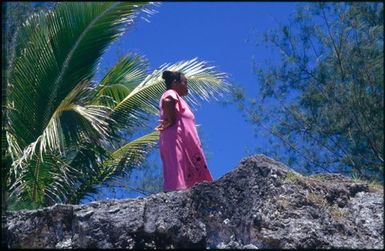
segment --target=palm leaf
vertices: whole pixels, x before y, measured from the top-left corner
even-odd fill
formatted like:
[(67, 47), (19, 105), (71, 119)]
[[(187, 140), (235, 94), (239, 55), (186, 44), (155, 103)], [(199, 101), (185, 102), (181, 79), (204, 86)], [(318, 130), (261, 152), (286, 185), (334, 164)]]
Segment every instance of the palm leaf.
[(26, 201), (36, 202), (41, 205), (50, 204), (57, 202), (64, 202), (66, 197), (66, 191), (70, 191), (74, 184), (78, 171), (69, 165), (59, 155), (51, 154), (43, 154), (42, 159), (36, 155), (26, 161), (24, 167), (16, 178), (14, 183), (10, 186), (10, 198), (16, 201)]
[[(38, 147), (39, 149), (41, 160), (44, 152), (48, 151), (59, 151), (62, 155), (65, 149), (64, 145), (65, 143), (64, 137), (73, 139), (71, 143), (80, 143), (80, 141), (86, 139), (94, 141), (94, 143), (98, 143), (98, 139), (108, 136), (107, 130), (109, 117), (108, 116), (109, 109), (103, 106), (87, 105), (81, 105), (80, 102), (85, 102), (93, 96), (93, 90), (90, 86), (90, 82), (84, 81), (76, 86), (62, 101), (57, 108), (48, 125), (43, 132), (37, 139), (37, 140), (24, 149), (21, 157), (16, 159), (12, 166), (14, 169), (18, 169), (27, 159), (32, 157)], [(61, 116), (64, 112), (67, 116)], [(69, 114), (74, 114), (73, 116), (69, 116)], [(62, 129), (64, 125), (65, 130)]]
[(148, 62), (142, 57), (138, 55), (129, 54), (121, 58), (109, 71), (104, 77), (101, 81), (97, 87), (97, 96), (95, 100), (97, 104), (103, 104), (108, 106), (111, 108), (115, 107), (116, 104), (120, 102), (139, 84), (144, 80), (147, 75)]
[(75, 185), (68, 191), (67, 203), (71, 203), (75, 204), (79, 203), (82, 198), (84, 194), (96, 191), (92, 185), (98, 184), (98, 178), (103, 171), (104, 167), (100, 163), (109, 157), (109, 152), (101, 145), (96, 145), (89, 142), (83, 142), (81, 145), (73, 149), (73, 153), (75, 153), (69, 162), (70, 165), (75, 167), (79, 172), (77, 173)]
[[(132, 23), (133, 18), (144, 3), (112, 3), (60, 3), (54, 11), (31, 16), (21, 28), (18, 34), (15, 52), (16, 58), (10, 72), (9, 83), (9, 96), (8, 100), (10, 129), (15, 136), (20, 147), (25, 149), (24, 156), (31, 156), (38, 146), (41, 154), (47, 149), (61, 149), (63, 144), (59, 131), (61, 130), (59, 121), (60, 109), (62, 102), (80, 82), (93, 76), (97, 62), (107, 46), (124, 32), (123, 25)], [(100, 121), (101, 111), (94, 106), (82, 107), (73, 107), (73, 109), (90, 121)]]
[(116, 150), (112, 153), (110, 159), (106, 160), (103, 164), (105, 166), (111, 166), (122, 165), (128, 162), (132, 165), (137, 165), (143, 162), (145, 157), (148, 153), (148, 151), (158, 143), (159, 137), (159, 132), (155, 131), (141, 137), (128, 143)]
[[(66, 163), (65, 159), (55, 156), (54, 152), (60, 153), (65, 150), (53, 148), (53, 141), (58, 138), (67, 138), (67, 141), (78, 144), (83, 144), (87, 142), (98, 145), (100, 140), (100, 135), (107, 134), (108, 118), (107, 114), (109, 109), (105, 107), (95, 107), (95, 105), (88, 105), (82, 106), (77, 104), (77, 102), (86, 102), (95, 96), (95, 91), (90, 85), (89, 81), (84, 81), (74, 88), (60, 104), (53, 118), (54, 118), (39, 139), (24, 150), (24, 155), (16, 159), (11, 167), (12, 177), (15, 181), (10, 189), (12, 196), (16, 196), (16, 200), (28, 198), (40, 204), (45, 203), (65, 202), (68, 197), (76, 188), (74, 185), (74, 180), (78, 180), (79, 174), (85, 170), (89, 174), (95, 165), (76, 165), (76, 169)], [(37, 145), (39, 146), (46, 145), (51, 148), (48, 152), (44, 149), (40, 151), (40, 160), (37, 160), (33, 153)], [(14, 144), (9, 144), (14, 148), (13, 152), (19, 156), (20, 152)], [(70, 152), (68, 146), (65, 152)], [(62, 130), (62, 124), (65, 130)], [(39, 174), (37, 177), (35, 173)]]
[(143, 82), (130, 92), (127, 97), (114, 107), (110, 117), (119, 123), (121, 128), (128, 128), (136, 126), (145, 126), (149, 115), (158, 115), (159, 111), (159, 100), (165, 89), (165, 84), (161, 76), (164, 70), (180, 71), (187, 77), (190, 93), (185, 99), (196, 105), (200, 100), (218, 99), (225, 93), (229, 91), (229, 85), (226, 80), (226, 74), (215, 71), (213, 66), (209, 67), (205, 61), (198, 61), (196, 58), (188, 61), (182, 61), (172, 65), (163, 65), (147, 77)]
[[(12, 160), (15, 160), (21, 158), (22, 154), (22, 149), (20, 148), (14, 135), (8, 131), (6, 131), (5, 136), (6, 134), (6, 139), (8, 147), (7, 151), (10, 155)], [(10, 175), (13, 177), (17, 177), (18, 175), (18, 169), (15, 168), (10, 170), (12, 172), (8, 175)]]
[[(99, 58), (109, 44), (120, 36), (141, 10), (148, 14), (152, 12), (141, 7), (146, 3), (108, 3), (95, 3), (60, 3), (54, 11), (42, 12), (32, 16), (26, 21), (18, 33), (15, 49), (15, 59), (10, 67), (9, 76), (7, 80), (7, 92), (9, 96), (6, 105), (9, 125), (7, 126), (9, 149), (12, 153), (13, 163), (13, 183), (10, 189), (13, 195), (20, 199), (29, 198), (33, 201), (41, 203), (48, 196), (50, 201), (63, 201), (74, 186), (75, 179), (69, 174), (81, 171), (85, 173), (98, 172), (97, 165), (83, 165), (80, 170), (73, 169), (61, 155), (65, 154), (64, 147), (67, 141), (69, 147), (80, 142), (95, 143), (107, 136), (108, 116), (108, 108), (89, 102), (95, 98), (95, 91), (87, 80), (93, 77)], [(38, 148), (40, 152), (39, 158), (34, 154)]]
[[(112, 153), (108, 154), (108, 158), (103, 161), (100, 164), (96, 163), (87, 165), (95, 168), (83, 168), (81, 172), (78, 175), (77, 179), (81, 185), (74, 190), (74, 192), (71, 196), (68, 202), (75, 203), (79, 203), (80, 200), (86, 196), (97, 191), (95, 186), (100, 185), (115, 177), (123, 174), (138, 166), (144, 162), (146, 157), (157, 143), (159, 139), (159, 132), (152, 132), (128, 143)], [(83, 160), (79, 159), (83, 164)], [(74, 165), (79, 165), (75, 163)]]

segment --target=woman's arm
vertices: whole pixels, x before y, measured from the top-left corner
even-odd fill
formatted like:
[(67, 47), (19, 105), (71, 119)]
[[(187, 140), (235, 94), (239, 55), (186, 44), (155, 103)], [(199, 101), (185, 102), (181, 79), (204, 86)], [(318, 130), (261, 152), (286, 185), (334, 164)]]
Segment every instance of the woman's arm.
[(175, 106), (176, 102), (174, 99), (167, 97), (162, 101), (162, 105), (165, 119), (164, 120), (160, 120), (160, 124), (155, 128), (155, 130), (162, 131), (167, 128), (171, 126), (175, 123), (176, 117), (176, 110)]

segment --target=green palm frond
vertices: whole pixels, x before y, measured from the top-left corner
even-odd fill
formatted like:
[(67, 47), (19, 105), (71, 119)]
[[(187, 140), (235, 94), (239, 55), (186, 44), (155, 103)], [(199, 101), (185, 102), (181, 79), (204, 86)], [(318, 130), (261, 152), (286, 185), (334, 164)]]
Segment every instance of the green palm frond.
[(66, 197), (65, 191), (69, 191), (72, 186), (73, 188), (78, 171), (69, 165), (59, 155), (49, 154), (43, 154), (42, 159), (38, 156), (34, 156), (25, 163), (24, 167), (16, 178), (14, 183), (10, 186), (10, 197), (15, 201), (28, 201), (35, 202), (41, 205), (51, 202), (50, 204), (57, 202), (64, 202)]
[(107, 160), (102, 164), (105, 166), (110, 166), (123, 165), (128, 162), (132, 165), (137, 165), (143, 162), (149, 151), (152, 148), (158, 143), (159, 137), (159, 132), (155, 131), (136, 139), (132, 141), (116, 150), (111, 154), (111, 158)]
[(71, 154), (64, 157), (57, 153), (48, 153), (43, 154), (43, 161), (36, 155), (25, 163), (15, 181), (9, 189), (11, 200), (19, 205), (23, 203), (38, 203), (35, 205), (51, 205), (55, 203), (79, 203), (80, 199), (87, 193), (94, 192), (93, 185), (101, 184), (98, 178), (103, 177), (104, 169), (100, 162), (107, 158), (108, 154), (102, 146), (84, 142), (80, 146), (72, 147)]
[[(59, 148), (60, 139), (51, 137), (58, 136), (57, 110), (62, 101), (76, 86), (80, 82), (93, 76), (96, 66), (101, 55), (109, 44), (121, 35), (126, 30), (124, 25), (131, 24), (134, 17), (145, 3), (119, 2), (101, 2), (77, 3), (60, 3), (55, 10), (31, 16), (19, 30), (15, 50), (15, 59), (10, 71), (8, 82), (8, 108), (9, 125), (21, 148), (25, 148), (29, 146), (37, 147), (36, 143), (42, 136), (44, 132), (51, 132), (45, 137), (47, 144), (54, 145)], [(83, 109), (78, 109), (78, 113), (84, 113)], [(41, 144), (39, 148), (44, 149), (45, 144)]]
[(74, 154), (69, 162), (70, 165), (75, 167), (78, 171), (76, 178), (75, 186), (68, 190), (68, 198), (67, 203), (71, 203), (75, 204), (79, 203), (86, 193), (95, 192), (94, 186), (99, 185), (99, 181), (98, 177), (104, 172), (104, 167), (100, 164), (109, 157), (109, 152), (101, 145), (96, 145), (89, 142), (84, 142), (72, 150)]
[[(14, 135), (8, 131), (6, 131), (5, 136), (6, 134), (6, 139), (8, 147), (8, 150), (7, 150), (10, 155), (12, 160), (15, 160), (21, 158), (22, 154), (22, 150), (18, 144), (16, 139)], [(14, 170), (13, 176), (17, 176), (17, 170)]]
[(217, 99), (225, 93), (229, 91), (229, 85), (226, 80), (226, 74), (215, 71), (213, 66), (209, 66), (203, 61), (198, 61), (196, 58), (188, 61), (182, 61), (172, 65), (164, 65), (152, 73), (123, 100), (113, 109), (111, 116), (115, 121), (119, 123), (121, 127), (128, 128), (132, 126), (146, 126), (145, 122), (149, 115), (158, 115), (159, 109), (159, 100), (165, 89), (165, 83), (161, 76), (164, 70), (180, 71), (188, 78), (189, 95), (185, 98), (194, 104), (196, 104), (201, 100)]
[[(104, 183), (115, 177), (123, 174), (138, 166), (144, 162), (151, 149), (155, 147), (159, 139), (159, 132), (152, 132), (128, 143), (114, 152), (108, 154), (109, 157), (99, 163), (88, 163), (85, 165), (94, 168), (83, 168), (76, 178), (80, 186), (75, 188), (69, 199), (69, 203), (79, 203), (80, 200), (86, 196), (97, 191), (96, 186)], [(70, 164), (75, 166), (84, 165), (85, 162), (82, 157), (79, 158)], [(84, 149), (83, 154), (86, 155), (93, 154), (94, 150)], [(87, 150), (91, 150), (87, 154)]]
[(120, 102), (139, 84), (144, 80), (147, 75), (148, 65), (148, 61), (141, 56), (132, 54), (130, 54), (121, 58), (109, 71), (104, 77), (101, 81), (97, 87), (97, 96), (94, 103), (107, 105), (111, 108), (115, 107), (116, 104)]
[[(19, 158), (15, 160), (12, 166), (16, 169), (20, 166), (35, 153), (36, 149), (39, 148), (39, 152), (42, 160), (42, 153), (49, 151), (57, 151), (63, 155), (65, 148), (65, 142), (64, 137), (70, 135), (77, 140), (72, 143), (79, 143), (82, 135), (87, 135), (89, 139), (94, 139), (95, 143), (98, 138), (107, 137), (108, 133), (109, 109), (103, 106), (77, 104), (77, 102), (83, 102), (92, 95), (93, 91), (88, 81), (83, 81), (76, 86), (62, 101), (57, 108), (47, 126), (41, 135), (36, 140), (23, 150), (23, 155)], [(78, 116), (68, 116), (69, 113), (74, 113)], [(67, 114), (67, 116), (62, 116), (63, 112)], [(64, 119), (68, 119), (62, 123)], [(63, 125), (66, 130), (63, 130)]]
[(59, 156), (52, 155), (51, 165), (49, 168), (49, 172), (50, 180), (46, 183), (44, 188), (45, 204), (47, 205), (51, 205), (58, 202), (62, 203), (66, 203), (70, 195), (76, 187), (77, 178), (80, 173), (79, 169), (72, 166)]

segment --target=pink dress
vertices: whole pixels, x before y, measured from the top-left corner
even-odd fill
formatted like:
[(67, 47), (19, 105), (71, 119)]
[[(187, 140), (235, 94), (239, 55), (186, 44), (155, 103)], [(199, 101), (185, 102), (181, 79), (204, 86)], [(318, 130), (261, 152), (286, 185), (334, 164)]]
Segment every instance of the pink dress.
[(160, 118), (165, 120), (162, 106), (162, 102), (166, 97), (170, 97), (176, 101), (176, 119), (175, 124), (167, 128), (163, 131), (160, 134), (159, 146), (161, 158), (163, 163), (163, 174), (164, 180), (163, 189), (165, 192), (190, 188), (195, 184), (206, 180), (210, 182), (213, 180), (209, 170), (208, 169), (206, 160), (202, 149), (201, 144), (195, 125), (195, 117), (187, 103), (174, 90), (170, 89), (163, 94), (160, 100)]

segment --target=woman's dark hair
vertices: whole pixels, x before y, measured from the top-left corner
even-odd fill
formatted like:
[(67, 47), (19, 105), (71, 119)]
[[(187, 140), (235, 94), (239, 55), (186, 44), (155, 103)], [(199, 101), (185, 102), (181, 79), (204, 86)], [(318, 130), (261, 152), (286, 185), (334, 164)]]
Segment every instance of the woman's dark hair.
[(180, 81), (182, 73), (177, 71), (169, 71), (167, 70), (163, 72), (162, 77), (165, 81), (167, 90), (171, 89), (172, 82), (175, 80)]

